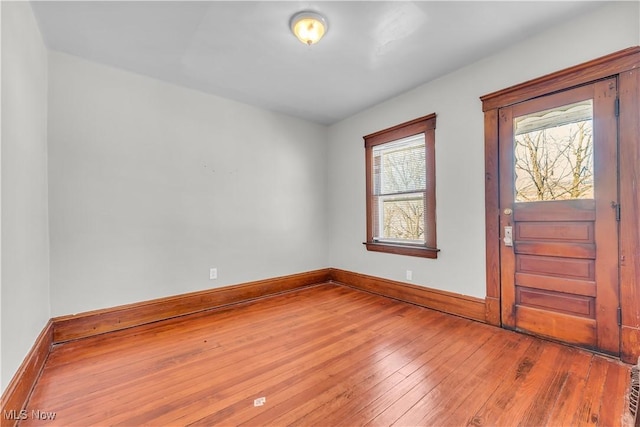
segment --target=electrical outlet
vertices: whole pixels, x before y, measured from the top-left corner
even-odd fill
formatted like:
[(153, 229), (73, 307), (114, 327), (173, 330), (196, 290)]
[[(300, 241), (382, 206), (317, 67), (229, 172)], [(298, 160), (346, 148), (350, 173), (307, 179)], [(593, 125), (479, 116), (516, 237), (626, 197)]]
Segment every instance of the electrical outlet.
[(213, 280), (214, 280), (218, 278), (218, 275), (217, 268), (210, 268), (210, 279)]
[(412, 279), (412, 271), (410, 270), (406, 270), (406, 280), (407, 280), (411, 281)]

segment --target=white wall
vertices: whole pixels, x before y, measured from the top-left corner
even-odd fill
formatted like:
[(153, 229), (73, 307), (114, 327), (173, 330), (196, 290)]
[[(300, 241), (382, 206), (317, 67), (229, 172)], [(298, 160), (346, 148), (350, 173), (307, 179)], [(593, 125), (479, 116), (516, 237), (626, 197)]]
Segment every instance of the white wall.
[(1, 192), (2, 197), (1, 214), (1, 305), (1, 386), (3, 391), (50, 317), (49, 302), (49, 255), (47, 199), (47, 53), (29, 3), (25, 2), (1, 2), (2, 14), (2, 75)]
[[(640, 29), (638, 2), (624, 2), (609, 5), (550, 30), (479, 62), (449, 74), (332, 126), (329, 132), (328, 178), (329, 182), (329, 227), (331, 231), (329, 264), (334, 267), (405, 282), (405, 270), (413, 270), (413, 283), (477, 297), (485, 298), (484, 162), (483, 115), (479, 96), (638, 44)], [(438, 246), (441, 250), (437, 260), (367, 252), (362, 242), (366, 239), (364, 147), (362, 136), (433, 112), (437, 113), (436, 146), (437, 224)]]
[[(49, 164), (52, 316), (62, 315), (327, 267), (326, 186), (326, 127), (281, 115), (108, 67), (53, 51), (49, 57)], [(219, 280), (209, 281), (209, 267), (218, 267)]]

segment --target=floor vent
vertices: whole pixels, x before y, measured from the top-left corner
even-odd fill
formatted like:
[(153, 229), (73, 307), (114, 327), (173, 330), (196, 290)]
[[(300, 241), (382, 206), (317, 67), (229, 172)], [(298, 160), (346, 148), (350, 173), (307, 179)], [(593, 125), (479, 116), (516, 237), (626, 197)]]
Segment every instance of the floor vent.
[(632, 426), (639, 426), (640, 418), (638, 414), (639, 407), (640, 385), (640, 359), (639, 357), (638, 364), (632, 367), (631, 372), (631, 383), (629, 399), (629, 409), (631, 414), (633, 418)]

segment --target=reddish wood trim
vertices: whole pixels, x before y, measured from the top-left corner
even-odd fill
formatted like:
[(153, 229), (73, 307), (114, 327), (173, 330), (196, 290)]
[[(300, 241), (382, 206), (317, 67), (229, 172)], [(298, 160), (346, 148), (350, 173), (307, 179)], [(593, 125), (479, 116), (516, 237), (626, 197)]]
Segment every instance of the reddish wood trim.
[(621, 326), (621, 350), (620, 359), (624, 362), (634, 364), (638, 363), (640, 359), (639, 351), (640, 347), (640, 328), (635, 328), (624, 325)]
[(368, 251), (388, 253), (400, 255), (411, 256), (436, 259), (439, 249), (434, 248), (429, 248), (421, 246), (399, 245), (384, 243), (375, 243), (365, 242)]
[(15, 374), (2, 395), (0, 414), (2, 426), (12, 426), (16, 425), (18, 420), (11, 420), (7, 418), (7, 414), (11, 411), (15, 411), (18, 415), (25, 407), (29, 397), (40, 375), (49, 354), (53, 341), (53, 325), (50, 319), (47, 323), (37, 338), (32, 347)]
[(73, 315), (53, 318), (53, 343), (59, 343), (132, 327), (216, 308), (227, 305), (256, 299), (262, 297), (327, 282), (330, 280), (329, 269), (323, 269), (314, 271), (231, 286), (179, 295)]
[(479, 97), (483, 103), (483, 112), (514, 104), (526, 100), (590, 82), (615, 75), (621, 72), (640, 67), (640, 46), (635, 46), (562, 70), (498, 91)]
[[(374, 226), (373, 215), (374, 204), (373, 195), (373, 160), (372, 147), (365, 147), (365, 165), (366, 175), (365, 179), (366, 183), (366, 222), (367, 226), (366, 233), (366, 242), (373, 242), (373, 238), (374, 234), (373, 230)], [(367, 250), (370, 250), (367, 246)]]
[(373, 146), (390, 141), (421, 133), (426, 131), (435, 129), (436, 123), (436, 114), (434, 113), (421, 117), (389, 128), (364, 136), (366, 146)]
[(486, 323), (496, 326), (500, 326), (501, 324), (500, 316), (501, 312), (500, 307), (500, 297), (487, 297), (485, 300), (485, 313)]
[[(368, 251), (371, 251), (436, 259), (438, 252), (436, 234), (436, 204), (435, 139), (436, 113), (430, 114), (363, 137), (365, 144), (366, 202), (366, 239), (364, 243)], [(424, 193), (425, 212), (424, 223), (425, 244), (421, 246), (397, 243), (393, 244), (389, 243), (374, 241), (374, 212), (375, 206), (373, 191), (373, 150), (375, 146), (420, 133), (424, 133), (425, 140), (426, 186)]]
[(640, 199), (638, 192), (640, 185), (640, 77), (640, 46), (636, 46), (499, 91), (481, 97), (485, 114), (485, 170), (486, 174), (485, 191), (486, 226), (487, 318), (495, 322), (498, 317), (494, 312), (497, 300), (492, 296), (499, 287), (499, 258), (496, 254), (500, 245), (499, 239), (495, 238), (499, 201), (497, 174), (498, 161), (497, 109), (501, 107), (615, 75), (619, 77), (619, 94), (620, 102), (619, 135), (620, 180), (619, 184), (621, 212), (620, 233), (620, 295), (622, 313), (621, 344), (621, 360), (635, 364), (640, 354)]
[[(547, 93), (540, 94), (538, 98), (522, 100), (527, 101), (511, 106), (513, 118), (524, 116), (532, 113), (537, 114), (543, 111), (560, 107), (577, 102), (588, 100), (594, 98), (594, 89), (589, 83), (584, 86), (564, 89), (557, 94)], [(504, 109), (504, 106), (499, 107)]]
[(621, 214), (620, 219), (620, 289), (622, 316), (621, 355), (622, 360), (629, 363), (636, 363), (640, 355), (640, 172), (640, 69), (620, 73), (619, 82), (620, 114), (619, 119), (619, 147), (620, 151), (619, 164), (620, 181), (619, 185)]
[[(433, 120), (433, 127), (427, 127), (425, 134), (425, 156), (427, 180), (426, 183), (426, 190), (424, 204), (424, 218), (425, 222), (424, 227), (425, 245), (429, 250), (437, 247), (436, 206), (436, 182), (435, 125), (435, 114)], [(436, 250), (434, 258), (437, 258), (437, 253), (440, 250)]]
[(486, 319), (488, 323), (498, 326), (501, 324), (500, 311), (500, 264), (499, 243), (500, 239), (499, 208), (499, 184), (498, 117), (497, 109), (485, 112), (484, 122), (485, 144), (485, 210), (486, 244)]
[(331, 268), (331, 278), (333, 282), (376, 294), (433, 309), (484, 323), (486, 319), (485, 312), (485, 301), (479, 298), (418, 286), (348, 271)]
[[(513, 226), (517, 209), (513, 203), (514, 193), (514, 183), (512, 179), (505, 179), (500, 185), (498, 193), (499, 201), (500, 239), (497, 243), (500, 254), (500, 266), (499, 270), (501, 289), (501, 319), (503, 326), (510, 328), (516, 328), (516, 310), (515, 278), (513, 274), (516, 269), (516, 261), (514, 249), (503, 244), (505, 226)], [(511, 108), (499, 109), (499, 124), (498, 137), (499, 141), (511, 141), (513, 132), (513, 112)], [(497, 159), (500, 164), (500, 176), (512, 177), (513, 163), (513, 144), (510, 143), (500, 148)], [(512, 209), (513, 213), (509, 215), (505, 214), (503, 209)]]
[[(594, 105), (593, 117), (595, 121), (593, 130), (594, 150), (594, 181), (596, 209), (595, 239), (596, 243), (595, 280), (597, 284), (596, 310), (597, 332), (597, 348), (601, 351), (616, 355), (620, 355), (620, 326), (618, 322), (617, 309), (620, 303), (619, 288), (619, 234), (619, 225), (616, 220), (616, 210), (611, 207), (618, 201), (618, 177), (616, 171), (618, 167), (618, 148), (616, 142), (618, 134), (618, 125), (615, 110), (616, 99), (618, 91), (616, 78), (595, 82)], [(606, 142), (598, 144), (597, 141)]]

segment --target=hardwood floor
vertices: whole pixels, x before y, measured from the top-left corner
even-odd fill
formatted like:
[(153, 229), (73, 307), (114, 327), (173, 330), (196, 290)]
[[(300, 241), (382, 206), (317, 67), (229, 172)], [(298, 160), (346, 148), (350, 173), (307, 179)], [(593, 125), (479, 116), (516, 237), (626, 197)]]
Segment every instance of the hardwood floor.
[[(625, 396), (629, 382), (629, 366), (605, 357), (337, 285), (325, 284), (247, 303), (58, 345), (53, 349), (28, 404), (28, 416), (20, 425), (74, 426), (101, 425), (332, 425), (356, 426), (361, 425), (620, 425), (625, 411)], [(55, 420), (37, 420), (32, 411), (55, 412)], [(265, 405), (254, 407), (255, 398), (266, 397)]]

